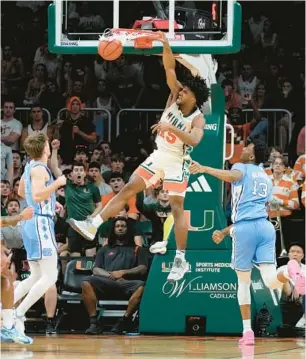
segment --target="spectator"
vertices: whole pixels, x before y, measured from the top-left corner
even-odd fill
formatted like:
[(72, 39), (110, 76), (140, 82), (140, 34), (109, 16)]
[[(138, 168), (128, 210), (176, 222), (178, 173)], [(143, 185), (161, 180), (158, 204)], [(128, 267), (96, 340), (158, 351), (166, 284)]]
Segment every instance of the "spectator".
[(120, 56), (118, 59), (110, 63), (110, 67), (107, 73), (106, 80), (109, 84), (112, 92), (112, 95), (117, 104), (120, 109), (129, 107), (136, 108), (141, 98), (144, 88), (144, 84), (142, 72), (137, 66), (127, 64), (126, 56)]
[(2, 142), (0, 144), (0, 148), (1, 154), (0, 152), (1, 158), (1, 180), (8, 180), (12, 185), (13, 179), (13, 157), (11, 148), (7, 146)]
[(29, 127), (24, 128), (22, 132), (20, 144), (22, 149), (23, 149), (23, 145), (25, 140), (28, 136), (33, 134), (36, 133), (43, 133), (47, 135), (50, 142), (53, 138), (53, 128), (49, 125), (47, 121), (44, 121), (42, 108), (38, 105), (32, 105), (31, 110), (31, 123), (27, 126)]
[(13, 161), (13, 180), (14, 180), (21, 177), (23, 173), (22, 159), (21, 154), (19, 151), (14, 150), (12, 151)]
[[(11, 269), (13, 274), (15, 278), (19, 281), (27, 278), (23, 277), (22, 279), (20, 275), (22, 272), (23, 263), (26, 259), (26, 253), (24, 249), (23, 244), (21, 233), (21, 223), (19, 222), (14, 226), (10, 226), (1, 228), (1, 240), (5, 241), (5, 246), (8, 250), (12, 251), (12, 260)], [(47, 324), (46, 333), (48, 334), (52, 334), (56, 333), (55, 325), (54, 320), (55, 312), (57, 304), (57, 290), (55, 284), (49, 288), (45, 295), (45, 306), (48, 320)], [(12, 216), (16, 215), (20, 213), (20, 205), (18, 199), (13, 198), (8, 200), (6, 205), (7, 211), (8, 216)]]
[(86, 172), (88, 171), (88, 154), (87, 147), (85, 146), (79, 145), (81, 146), (77, 146), (76, 149), (74, 157), (74, 162), (79, 162), (83, 164)]
[(271, 56), (275, 49), (277, 45), (277, 42), (278, 38), (277, 34), (273, 31), (271, 23), (267, 18), (264, 22), (263, 26), (263, 30), (261, 34), (261, 45), (263, 49), (266, 56)]
[(254, 74), (253, 70), (253, 66), (249, 63), (245, 63), (243, 66), (242, 70), (242, 74), (236, 79), (238, 91), (241, 96), (242, 100), (242, 105), (247, 105), (248, 103), (248, 99), (253, 96), (253, 94), (259, 82), (259, 80)]
[(20, 211), (24, 210), (27, 206), (26, 200), (20, 196), (19, 196), (18, 192), (20, 181), (20, 177), (18, 177), (14, 179), (13, 184), (13, 198), (17, 199), (19, 203)]
[(71, 95), (72, 89), (72, 82), (73, 84), (72, 77), (72, 63), (69, 61), (65, 61), (63, 66), (58, 70), (57, 79), (57, 83), (59, 91), (62, 96), (65, 100)]
[[(98, 96), (93, 104), (93, 108), (100, 108), (108, 111), (112, 116), (115, 112), (113, 100), (108, 88), (107, 89), (107, 84), (105, 80), (98, 80), (97, 92)], [(107, 121), (109, 119), (109, 115), (104, 111), (96, 111), (94, 114), (94, 121), (96, 128), (97, 133), (99, 138), (104, 138), (106, 133), (105, 129), (109, 125)]]
[[(141, 247), (143, 246), (143, 239), (139, 229), (136, 221), (128, 217), (128, 208), (122, 211), (114, 218), (109, 220), (109, 224), (106, 220), (104, 228), (101, 229), (102, 239), (102, 246), (106, 246), (109, 241), (109, 236), (112, 230), (114, 221), (116, 222), (114, 230), (114, 235), (122, 237), (122, 240), (125, 236), (124, 242), (125, 240), (126, 245)], [(109, 229), (107, 235), (103, 235), (108, 227)]]
[(111, 168), (111, 160), (112, 152), (110, 143), (106, 141), (102, 141), (98, 146), (97, 149), (98, 147), (101, 151), (101, 171), (102, 175), (105, 171), (109, 171)]
[(300, 156), (299, 157), (296, 162), (293, 169), (293, 176), (296, 182), (297, 181), (305, 181), (306, 177), (306, 155), (304, 154)]
[(171, 208), (169, 199), (169, 195), (168, 191), (163, 189), (160, 187), (158, 191), (156, 203), (146, 204), (144, 202), (144, 192), (138, 193), (136, 197), (136, 206), (139, 212), (152, 222), (152, 237), (150, 245), (154, 245), (155, 243), (160, 242), (158, 247), (162, 247), (160, 252), (165, 253), (167, 245), (167, 241), (163, 241), (163, 229), (164, 223), (167, 218), (171, 213)]
[(58, 129), (59, 131), (61, 141), (62, 139), (61, 152), (61, 156), (65, 164), (70, 164), (75, 150), (76, 146), (81, 145), (88, 147), (90, 143), (95, 143), (96, 139), (96, 135), (94, 127), (92, 123), (87, 120), (84, 116), (81, 111), (82, 105), (80, 98), (76, 97), (72, 97), (69, 102), (67, 106), (68, 115), (62, 124), (60, 124)]
[[(73, 218), (79, 220), (83, 220), (89, 217), (94, 216), (102, 210), (102, 208), (99, 190), (94, 184), (87, 181), (86, 176), (85, 167), (83, 163), (79, 162), (75, 162), (72, 166), (71, 180), (68, 179), (65, 188), (65, 199), (67, 210), (67, 219)], [(71, 256), (80, 256), (82, 255), (91, 256), (95, 255), (96, 251), (97, 241), (90, 242), (85, 239), (70, 227), (68, 228), (68, 250)], [(56, 177), (60, 176), (62, 173), (58, 166), (57, 156), (57, 152), (60, 146), (59, 140), (54, 140), (52, 143), (51, 170)]]
[(265, 172), (270, 176), (272, 176), (272, 164), (276, 158), (282, 157), (283, 152), (281, 148), (279, 147), (270, 147), (269, 150), (269, 155), (267, 163), (265, 165)]
[(107, 184), (110, 180), (110, 176), (111, 176), (113, 172), (119, 173), (121, 174), (124, 181), (124, 182), (128, 182), (130, 177), (130, 173), (124, 171), (125, 161), (125, 159), (123, 155), (118, 154), (114, 154), (111, 158), (111, 170), (103, 172), (103, 177)]
[[(292, 326), (301, 327), (305, 327), (305, 295), (301, 296), (297, 293), (293, 283), (289, 282), (283, 285), (281, 292), (282, 295), (280, 303), (283, 319), (283, 324)], [(289, 248), (288, 256), (290, 260), (296, 260), (299, 264), (301, 268), (305, 276), (306, 274), (306, 268), (302, 261), (304, 258), (304, 248), (300, 244), (296, 243), (292, 243)], [(287, 265), (285, 265), (278, 268), (277, 272), (288, 272)]]
[[(102, 207), (105, 207), (108, 202), (124, 187), (125, 183), (122, 173), (112, 172), (109, 178), (109, 184), (112, 188), (112, 192), (103, 196), (102, 197)], [(128, 212), (128, 216), (136, 220), (138, 219), (138, 211), (136, 207), (136, 196), (132, 196), (134, 197), (131, 197), (128, 203), (129, 210)]]
[[(292, 228), (291, 226), (290, 217), (292, 215), (292, 211), (299, 208), (299, 202), (297, 190), (295, 181), (285, 173), (286, 165), (283, 157), (279, 157), (273, 160), (272, 167), (273, 173), (271, 176), (273, 187), (272, 194), (272, 198), (270, 202), (270, 206), (269, 215), (272, 220), (274, 219), (281, 218), (283, 235), (286, 243), (286, 246), (290, 240)], [(276, 244), (277, 251), (278, 255), (280, 252), (280, 241), (278, 240)]]
[(42, 95), (40, 99), (41, 106), (48, 109), (51, 115), (51, 119), (53, 119), (57, 118), (57, 113), (58, 115), (59, 110), (65, 107), (65, 100), (60, 94), (55, 81), (50, 81), (50, 79), (47, 83), (46, 88)]
[(129, 303), (126, 311), (123, 317), (116, 324), (112, 329), (114, 333), (121, 334), (132, 329), (132, 316), (137, 309), (140, 302), (144, 287), (144, 283), (143, 279), (147, 272), (147, 268), (142, 261), (142, 254), (145, 249), (140, 249), (135, 252), (135, 248), (125, 242), (126, 237), (118, 232), (115, 225), (122, 220), (118, 219), (114, 221), (108, 245), (100, 249), (97, 254), (92, 276), (85, 278), (82, 284), (82, 292), (83, 298), (90, 320), (90, 325), (85, 334), (99, 334), (102, 330), (98, 323), (96, 307), (98, 300), (112, 299), (129, 299)]
[(7, 202), (11, 194), (11, 185), (9, 181), (7, 180), (1, 180), (1, 195), (0, 193), (1, 199), (1, 203), (2, 207), (6, 207)]
[(226, 110), (229, 110), (234, 107), (237, 108), (242, 108), (242, 101), (241, 97), (234, 89), (234, 85), (232, 81), (227, 79), (226, 79), (222, 82), (222, 86), (224, 90), (224, 93), (226, 102), (225, 106)]
[(34, 76), (28, 83), (27, 89), (25, 93), (25, 96), (24, 105), (29, 105), (36, 104), (40, 102), (40, 99), (44, 92), (46, 88), (46, 86), (48, 75), (46, 67), (44, 64), (38, 64), (34, 66)]
[(3, 59), (1, 64), (2, 72), (2, 81), (5, 81), (5, 85), (12, 98), (19, 100), (21, 99), (20, 89), (24, 76), (24, 65), (22, 59), (15, 54), (10, 46), (4, 46), (3, 53)]
[(48, 45), (44, 45), (46, 46), (41, 47), (41, 55), (39, 59), (34, 62), (34, 66), (41, 64), (45, 65), (48, 77), (51, 81), (56, 79), (56, 75), (60, 64), (58, 59), (55, 54), (50, 53), (48, 49)]
[(298, 156), (305, 154), (305, 126), (304, 126), (299, 133), (297, 141), (297, 149), (296, 151)]
[(112, 192), (113, 191), (111, 187), (107, 184), (106, 184), (104, 179), (100, 171), (100, 165), (96, 162), (91, 162), (89, 165), (88, 171), (88, 175), (89, 177), (98, 188), (100, 192), (100, 196), (102, 196)]
[(96, 148), (92, 153), (90, 160), (90, 162), (94, 162), (99, 164), (100, 167), (101, 165), (102, 155), (102, 151), (100, 149)]
[(10, 146), (12, 150), (19, 150), (19, 139), (21, 135), (22, 131), (22, 126), (21, 122), (14, 118), (15, 106), (14, 102), (10, 101), (5, 101), (3, 108), (3, 117), (0, 122), (1, 132), (1, 140), (5, 145)]

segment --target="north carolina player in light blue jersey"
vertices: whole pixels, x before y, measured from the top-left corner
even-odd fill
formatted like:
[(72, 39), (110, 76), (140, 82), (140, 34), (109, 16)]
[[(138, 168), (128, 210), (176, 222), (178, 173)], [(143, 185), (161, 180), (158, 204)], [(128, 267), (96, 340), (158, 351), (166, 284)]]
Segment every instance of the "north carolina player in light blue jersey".
[(34, 207), (34, 214), (33, 218), (23, 223), (22, 228), (22, 234), (24, 246), (26, 250), (31, 273), (29, 277), (20, 283), (16, 289), (14, 295), (14, 304), (26, 295), (26, 296), (16, 310), (17, 323), (19, 331), (24, 330), (24, 316), (27, 311), (57, 280), (57, 253), (54, 230), (54, 221), (56, 201), (55, 198), (55, 191), (67, 183), (65, 176), (61, 176), (54, 182), (52, 174), (47, 166), (47, 162), (50, 155), (50, 149), (47, 136), (41, 133), (28, 136), (24, 143), (24, 147), (27, 153), (32, 159), (26, 166), (25, 170), (20, 182), (18, 193), (21, 197), (26, 199), (27, 205)]
[(271, 181), (261, 165), (266, 160), (267, 148), (263, 142), (259, 141), (248, 145), (243, 149), (239, 163), (234, 164), (231, 170), (223, 170), (206, 167), (194, 162), (190, 169), (191, 173), (206, 173), (231, 184), (232, 194), (232, 225), (222, 230), (218, 230), (213, 233), (213, 239), (215, 243), (220, 243), (226, 235), (231, 235), (233, 241), (232, 246), (232, 268), (236, 271), (238, 279), (238, 289), (237, 296), (243, 321), (243, 336), (238, 343), (242, 345), (254, 345), (254, 334), (251, 328), (251, 312), (250, 308), (251, 300), (250, 290), (251, 278), (251, 270), (254, 264), (258, 265), (263, 280), (266, 286), (272, 289), (280, 288), (285, 283), (291, 280), (300, 294), (305, 294), (305, 279), (297, 262), (293, 260), (288, 262), (288, 272), (276, 273), (275, 254), (275, 244), (276, 236), (274, 227), (267, 219), (267, 207), (272, 191), (272, 185)]

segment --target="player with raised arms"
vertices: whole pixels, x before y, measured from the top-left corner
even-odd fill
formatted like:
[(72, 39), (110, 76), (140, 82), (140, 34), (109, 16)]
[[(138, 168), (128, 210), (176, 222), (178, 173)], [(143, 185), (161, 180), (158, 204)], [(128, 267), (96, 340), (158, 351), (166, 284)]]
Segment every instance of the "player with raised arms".
[(15, 290), (14, 297), (14, 304), (25, 296), (16, 311), (16, 319), (17, 327), (20, 331), (24, 330), (24, 315), (28, 310), (38, 299), (42, 297), (45, 293), (57, 280), (58, 273), (57, 268), (57, 250), (54, 229), (54, 219), (56, 207), (56, 202), (55, 191), (66, 184), (66, 176), (61, 176), (54, 181), (51, 171), (47, 166), (47, 162), (50, 155), (50, 146), (47, 136), (43, 133), (39, 133), (28, 136), (24, 143), (24, 148), (26, 152), (32, 160), (26, 165), (23, 176), (21, 178), (18, 193), (21, 197), (26, 199), (27, 205), (34, 208), (34, 214), (33, 218), (22, 223), (22, 235), (24, 246), (26, 250), (31, 273), (29, 277), (20, 283)]
[[(14, 290), (13, 279), (12, 274), (9, 268), (10, 261), (9, 257), (5, 254), (3, 246), (1, 244), (1, 311), (3, 320), (1, 330), (1, 342), (15, 343), (22, 344), (33, 344), (33, 339), (23, 334), (25, 333), (19, 332), (15, 325), (14, 312)], [(1, 217), (0, 223), (0, 227), (15, 226), (19, 221), (23, 221), (28, 220), (32, 218), (34, 212), (32, 207), (26, 207), (19, 215), (11, 216)]]
[(208, 100), (209, 92), (205, 80), (198, 76), (179, 82), (176, 75), (175, 68), (176, 62), (167, 39), (162, 32), (163, 54), (163, 63), (166, 74), (167, 82), (171, 92), (160, 122), (152, 126), (152, 132), (157, 134), (156, 140), (157, 148), (136, 170), (130, 180), (125, 186), (103, 209), (99, 214), (91, 220), (83, 221), (69, 220), (70, 225), (88, 240), (93, 240), (100, 225), (109, 218), (117, 215), (122, 209), (131, 197), (162, 180), (164, 189), (169, 190), (171, 208), (174, 219), (174, 227), (177, 249), (171, 272), (168, 277), (168, 281), (176, 281), (181, 279), (189, 268), (185, 258), (185, 254), (188, 232), (188, 226), (184, 214), (184, 199), (189, 177), (189, 167), (191, 163), (190, 154), (193, 147), (198, 145), (202, 138), (204, 133), (205, 120), (199, 108)]
[(299, 294), (305, 294), (305, 279), (296, 260), (288, 261), (288, 272), (276, 273), (276, 266), (275, 247), (276, 235), (274, 227), (267, 217), (267, 205), (272, 193), (272, 182), (260, 164), (265, 163), (267, 156), (267, 147), (263, 142), (259, 141), (248, 145), (243, 149), (239, 163), (234, 164), (231, 170), (224, 170), (203, 166), (194, 161), (190, 168), (191, 173), (205, 173), (213, 176), (223, 181), (231, 183), (232, 201), (232, 225), (222, 230), (218, 230), (213, 233), (213, 241), (218, 244), (229, 234), (233, 239), (231, 267), (236, 271), (238, 279), (238, 288), (237, 297), (243, 322), (243, 336), (240, 340), (240, 345), (254, 345), (254, 333), (251, 327), (251, 311), (250, 307), (251, 301), (250, 289), (251, 279), (251, 271), (254, 264), (258, 266), (263, 280), (266, 286), (271, 289), (281, 288), (283, 284), (289, 281), (293, 282)]

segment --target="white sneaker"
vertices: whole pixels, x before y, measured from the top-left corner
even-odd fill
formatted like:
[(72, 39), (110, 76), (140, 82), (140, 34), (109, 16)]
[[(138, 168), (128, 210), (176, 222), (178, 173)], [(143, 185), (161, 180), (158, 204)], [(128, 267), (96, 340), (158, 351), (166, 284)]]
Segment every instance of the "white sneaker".
[(90, 241), (92, 241), (94, 240), (97, 233), (97, 228), (93, 225), (91, 220), (78, 221), (74, 219), (68, 219), (67, 222), (73, 229), (86, 239)]
[(295, 326), (295, 327), (300, 328), (305, 328), (306, 325), (305, 316), (304, 314), (300, 319)]
[(152, 245), (149, 249), (150, 252), (154, 254), (158, 253), (161, 254), (165, 254), (167, 251), (167, 241), (159, 241)]
[(177, 256), (174, 259), (174, 261), (170, 272), (167, 279), (168, 282), (178, 281), (183, 278), (185, 273), (188, 271), (189, 267), (189, 266), (186, 260), (183, 260)]

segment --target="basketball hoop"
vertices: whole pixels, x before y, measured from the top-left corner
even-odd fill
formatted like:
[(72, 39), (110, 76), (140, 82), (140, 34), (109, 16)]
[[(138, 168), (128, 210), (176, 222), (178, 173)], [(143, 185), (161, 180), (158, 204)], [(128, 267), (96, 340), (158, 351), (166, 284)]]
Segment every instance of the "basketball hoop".
[(99, 37), (99, 41), (108, 41), (117, 40), (121, 41), (123, 47), (126, 41), (134, 41), (134, 48), (149, 49), (153, 47), (153, 41), (157, 41), (163, 39), (160, 33), (155, 32), (147, 30), (133, 29), (129, 29), (115, 28), (113, 29), (106, 29), (103, 34)]

